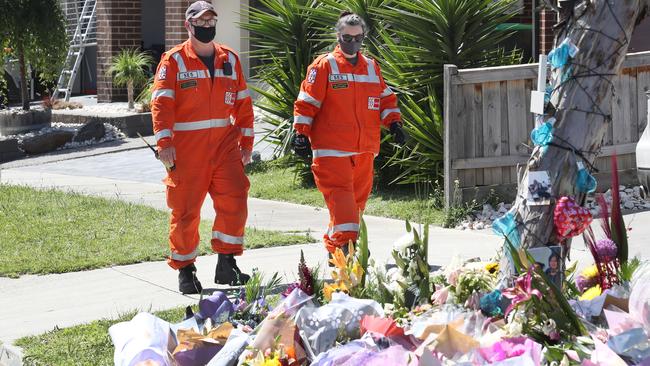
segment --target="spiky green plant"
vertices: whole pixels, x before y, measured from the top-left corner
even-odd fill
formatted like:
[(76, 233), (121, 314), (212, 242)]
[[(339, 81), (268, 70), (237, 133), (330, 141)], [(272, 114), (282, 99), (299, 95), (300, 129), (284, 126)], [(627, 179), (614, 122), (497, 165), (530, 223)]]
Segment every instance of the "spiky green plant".
[(254, 104), (266, 112), (262, 119), (273, 127), (267, 132), (266, 139), (278, 145), (278, 155), (286, 153), (290, 148), (289, 144), (292, 131), (293, 113), (293, 105), (300, 91), (300, 84), (304, 80), (307, 68), (315, 58), (333, 44), (331, 40), (324, 40), (321, 29), (314, 12), (320, 2), (313, 0), (260, 0), (261, 8), (247, 8), (246, 13), (247, 22), (242, 23), (241, 27), (249, 31), (251, 42), (256, 47), (250, 53), (251, 58), (259, 60), (261, 64), (255, 70), (264, 87), (253, 87), (262, 97)]
[(124, 49), (113, 57), (107, 73), (113, 77), (113, 81), (116, 86), (127, 86), (128, 106), (129, 109), (134, 109), (134, 88), (143, 85), (149, 80), (145, 69), (153, 63), (153, 59), (148, 53), (140, 51), (136, 49)]
[(393, 0), (385, 7), (374, 10), (389, 26), (380, 29), (381, 43), (385, 46), (378, 49), (385, 76), (393, 84), (419, 96), (425, 96), (432, 85), (436, 90), (441, 86), (444, 64), (454, 64), (460, 68), (479, 67), (489, 63), (494, 63), (494, 57), (499, 57), (499, 53), (494, 52), (497, 45), (511, 36), (514, 32), (498, 30), (499, 25), (503, 24), (516, 14), (516, 9), (512, 7), (514, 0), (495, 1), (491, 0)]

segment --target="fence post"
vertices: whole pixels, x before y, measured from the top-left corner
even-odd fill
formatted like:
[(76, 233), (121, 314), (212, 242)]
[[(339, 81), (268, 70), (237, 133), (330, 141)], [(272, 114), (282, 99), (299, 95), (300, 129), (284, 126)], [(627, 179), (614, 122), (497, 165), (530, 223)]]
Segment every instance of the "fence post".
[(454, 194), (453, 189), (454, 189), (452, 169), (452, 160), (451, 147), (453, 142), (451, 140), (451, 131), (452, 125), (451, 123), (453, 115), (452, 106), (452, 88), (455, 88), (452, 84), (452, 79), (458, 72), (457, 66), (452, 64), (444, 64), (444, 91), (443, 89), (444, 100), (443, 110), (444, 122), (444, 188), (445, 208), (449, 208), (451, 207)]

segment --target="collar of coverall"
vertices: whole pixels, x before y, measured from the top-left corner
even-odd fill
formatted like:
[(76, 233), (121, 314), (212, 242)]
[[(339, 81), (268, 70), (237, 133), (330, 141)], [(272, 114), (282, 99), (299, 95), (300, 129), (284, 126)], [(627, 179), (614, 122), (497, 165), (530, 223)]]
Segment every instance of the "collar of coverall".
[[(189, 56), (190, 58), (199, 59), (198, 55), (196, 54), (191, 45), (191, 43), (189, 39), (183, 43), (184, 51), (185, 49), (185, 54)], [(223, 52), (219, 46), (216, 42), (212, 42), (215, 49), (215, 58), (218, 58)]]
[[(340, 45), (337, 45), (335, 49), (332, 53), (337, 60), (338, 61), (342, 63), (347, 62), (347, 58), (346, 57), (343, 53), (340, 47)], [(358, 51), (357, 54), (358, 60), (356, 64), (357, 65), (353, 65), (353, 68), (358, 68), (367, 69), (367, 67), (366, 58), (362, 56), (362, 55), (360, 51)]]

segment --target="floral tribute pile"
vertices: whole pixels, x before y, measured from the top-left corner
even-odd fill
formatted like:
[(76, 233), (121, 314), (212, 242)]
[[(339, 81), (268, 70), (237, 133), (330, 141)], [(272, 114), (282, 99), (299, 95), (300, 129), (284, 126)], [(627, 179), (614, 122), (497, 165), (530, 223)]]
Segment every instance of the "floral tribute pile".
[[(116, 365), (161, 365), (330, 366), (397, 365), (420, 366), (465, 365), (535, 366), (539, 365), (584, 366), (650, 365), (650, 263), (628, 258), (626, 236), (620, 211), (602, 217), (604, 238), (599, 238), (586, 226), (584, 236), (595, 262), (578, 273), (575, 265), (561, 272), (545, 270), (531, 253), (512, 243), (506, 234), (506, 251), (499, 262), (455, 261), (432, 272), (427, 260), (428, 228), (417, 230), (406, 223), (407, 234), (393, 245), (394, 267), (377, 266), (369, 257), (367, 231), (363, 223), (358, 246), (348, 246), (347, 254), (339, 249), (333, 254), (330, 280), (321, 280), (318, 269), (308, 267), (302, 254), (298, 266), (298, 282), (281, 286), (277, 273), (266, 282), (258, 272), (233, 300), (219, 291), (199, 301), (197, 314), (188, 309), (186, 321), (170, 324), (148, 313), (140, 313), (128, 322), (116, 324), (109, 331), (114, 344)], [(558, 259), (551, 256), (547, 265), (555, 267)]]

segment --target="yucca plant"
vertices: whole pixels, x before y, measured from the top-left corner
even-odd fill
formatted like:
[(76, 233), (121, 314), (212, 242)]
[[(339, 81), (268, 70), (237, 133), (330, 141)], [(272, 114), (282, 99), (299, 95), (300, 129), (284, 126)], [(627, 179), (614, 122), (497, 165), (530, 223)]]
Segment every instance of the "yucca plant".
[(129, 109), (134, 109), (134, 88), (141, 86), (147, 82), (148, 78), (146, 68), (153, 63), (153, 59), (148, 53), (140, 51), (136, 49), (124, 49), (112, 58), (111, 64), (107, 72), (111, 75), (116, 86), (127, 86), (128, 106)]
[(386, 144), (382, 145), (382, 153), (390, 157), (388, 165), (401, 167), (401, 173), (392, 181), (402, 183), (433, 182), (442, 175), (443, 147), (443, 112), (439, 102), (442, 96), (443, 66), (448, 63), (456, 65), (460, 68), (514, 64), (521, 63), (522, 54), (520, 50), (506, 51), (496, 46), (512, 35), (512, 32), (499, 30), (499, 26), (516, 14), (512, 0), (495, 1), (491, 0), (390, 0), (384, 7), (374, 8), (373, 13), (385, 23), (378, 29), (376, 55), (382, 66), (382, 72), (388, 84), (400, 93), (400, 104), (403, 115), (403, 121), (411, 138), (406, 148), (396, 150)]
[(332, 45), (332, 40), (325, 40), (313, 11), (320, 5), (314, 0), (260, 0), (261, 8), (249, 7), (246, 12), (248, 21), (240, 26), (249, 31), (251, 42), (256, 48), (250, 52), (251, 58), (259, 60), (262, 64), (256, 68), (257, 76), (264, 86), (260, 87), (252, 87), (263, 97), (254, 104), (266, 112), (263, 120), (274, 127), (268, 131), (265, 139), (278, 145), (278, 155), (284, 154), (290, 148), (289, 143), (292, 131), (293, 105), (299, 93), (301, 83), (305, 77), (307, 68), (318, 54), (322, 53)]
[(444, 151), (444, 143), (442, 133), (443, 129), (442, 114), (434, 92), (430, 87), (427, 96), (418, 102), (414, 97), (406, 94), (400, 96), (402, 115), (405, 127), (408, 132), (410, 139), (405, 147), (395, 151), (394, 155), (389, 159), (387, 164), (401, 166), (401, 172), (393, 181), (407, 184), (432, 183), (444, 172), (442, 164)]
[(425, 96), (432, 85), (437, 92), (442, 83), (443, 68), (444, 64), (454, 64), (460, 68), (477, 67), (495, 63), (494, 57), (498, 57), (497, 64), (512, 58), (501, 59), (495, 49), (498, 44), (511, 36), (514, 32), (499, 30), (498, 26), (506, 22), (515, 15), (517, 9), (513, 7), (514, 0), (392, 0), (387, 6), (375, 9), (376, 13), (388, 26), (381, 28), (380, 40), (383, 47), (378, 48), (378, 58), (382, 61), (385, 77), (395, 86), (419, 96)]

